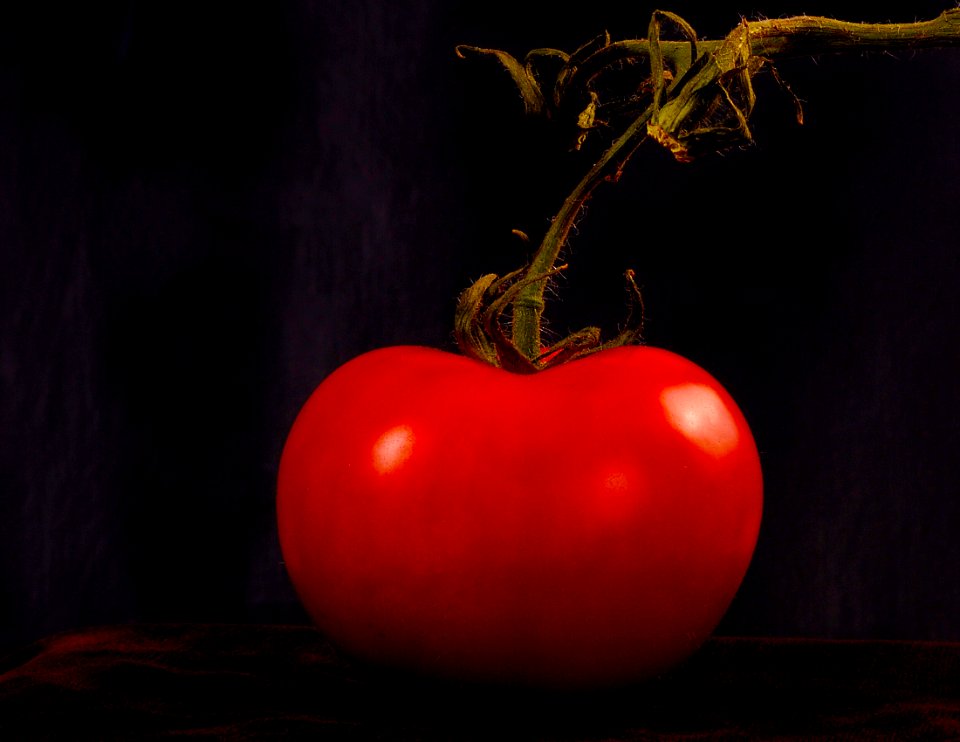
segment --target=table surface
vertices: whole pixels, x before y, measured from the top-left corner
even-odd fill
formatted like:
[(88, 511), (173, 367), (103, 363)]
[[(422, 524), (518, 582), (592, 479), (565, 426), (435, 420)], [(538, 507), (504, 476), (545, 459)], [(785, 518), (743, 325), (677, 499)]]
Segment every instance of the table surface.
[(317, 631), (307, 626), (136, 624), (82, 630), (53, 636), (6, 657), (0, 668), (0, 739), (148, 739), (186, 737), (191, 739), (456, 740), (577, 740), (824, 739), (960, 739), (960, 643), (840, 641), (761, 638), (712, 638), (692, 659), (672, 673), (643, 684), (600, 693), (564, 695), (466, 687), (375, 675), (344, 660)]

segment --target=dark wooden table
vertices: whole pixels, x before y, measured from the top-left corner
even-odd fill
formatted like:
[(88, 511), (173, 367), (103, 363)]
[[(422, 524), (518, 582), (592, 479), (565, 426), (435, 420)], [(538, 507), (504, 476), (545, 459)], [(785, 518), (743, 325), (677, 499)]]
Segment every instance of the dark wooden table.
[(601, 693), (556, 695), (504, 689), (469, 688), (373, 674), (342, 659), (314, 629), (298, 626), (172, 624), (115, 626), (56, 635), (6, 657), (0, 669), (0, 739), (129, 740), (168, 738), (210, 739), (433, 740), (665, 740), (678, 739), (917, 740), (960, 739), (960, 643), (900, 642), (847, 642), (794, 639), (714, 638), (677, 671), (641, 685)]

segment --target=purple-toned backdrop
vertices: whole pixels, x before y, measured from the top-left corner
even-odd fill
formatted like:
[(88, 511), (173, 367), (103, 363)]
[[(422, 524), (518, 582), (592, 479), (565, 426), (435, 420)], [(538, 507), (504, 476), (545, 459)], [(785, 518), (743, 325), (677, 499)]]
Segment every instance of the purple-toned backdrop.
[[(82, 4), (31, 4), (3, 12), (0, 36), (0, 650), (60, 629), (133, 620), (305, 621), (282, 569), (273, 520), (273, 482), (285, 431), (311, 388), (340, 363), (369, 348), (402, 342), (449, 347), (456, 294), (481, 272), (509, 270), (526, 257), (509, 229), (542, 230), (577, 164), (534, 124), (521, 120), (519, 101), (499, 69), (454, 59), (455, 43), (504, 47), (518, 54), (537, 46), (571, 47), (607, 27), (615, 36), (644, 35), (651, 6), (594, 1), (574, 16), (553, 3), (330, 0), (248, 4), (118, 0), (91, 10)], [(743, 634), (960, 640), (959, 356), (960, 282), (960, 50), (793, 61), (779, 70), (806, 104), (806, 126), (795, 124), (790, 98), (770, 81), (760, 86), (755, 148), (681, 167), (650, 147), (638, 156), (619, 185), (598, 191), (573, 241), (566, 305), (555, 324), (618, 321), (623, 268), (634, 267), (646, 297), (649, 342), (678, 351), (705, 366), (729, 388), (754, 426), (766, 470), (766, 513), (754, 564), (721, 632)], [(745, 16), (825, 13), (856, 20), (907, 20), (935, 15), (950, 3), (678, 3), (669, 6), (714, 38)]]

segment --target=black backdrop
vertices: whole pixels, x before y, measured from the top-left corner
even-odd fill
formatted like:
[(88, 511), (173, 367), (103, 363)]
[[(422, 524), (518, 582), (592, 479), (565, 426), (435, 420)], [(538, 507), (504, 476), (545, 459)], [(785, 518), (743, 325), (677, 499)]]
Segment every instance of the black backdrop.
[[(575, 164), (521, 117), (518, 98), (495, 67), (456, 61), (455, 43), (498, 46), (520, 54), (537, 45), (570, 48), (606, 27), (616, 36), (644, 34), (651, 5), (594, 1), (574, 14), (552, 2), (323, 0), (249, 3), (119, 0), (95, 4), (23, 3), (0, 21), (0, 647), (70, 627), (133, 620), (304, 621), (281, 564), (273, 517), (274, 479), (285, 432), (311, 389), (338, 364), (367, 349), (400, 342), (449, 347), (456, 294), (480, 273), (514, 268), (525, 256), (509, 229), (542, 230)], [(772, 83), (761, 85), (755, 148), (681, 167), (651, 147), (636, 157), (621, 184), (598, 191), (573, 241), (565, 304), (554, 324), (617, 321), (623, 268), (635, 267), (649, 308), (648, 340), (702, 363), (730, 389), (754, 427), (766, 473), (765, 517), (754, 562), (721, 633), (960, 640), (960, 556), (958, 486), (960, 218), (960, 50), (796, 60), (779, 69), (806, 104), (806, 126), (795, 124), (791, 100)], [(710, 37), (724, 34), (740, 18), (807, 12), (864, 20), (912, 20), (941, 12), (939, 2), (691, 3), (669, 5)]]

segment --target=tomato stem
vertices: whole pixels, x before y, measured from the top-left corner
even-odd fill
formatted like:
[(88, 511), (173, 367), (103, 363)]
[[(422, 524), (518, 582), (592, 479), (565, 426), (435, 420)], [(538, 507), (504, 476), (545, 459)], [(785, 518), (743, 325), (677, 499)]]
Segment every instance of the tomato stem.
[[(573, 225), (580, 211), (596, 187), (607, 178), (615, 180), (629, 157), (646, 137), (646, 125), (652, 113), (652, 106), (638, 117), (634, 122), (606, 151), (569, 195), (554, 218), (528, 269), (528, 275), (546, 274), (554, 265)], [(513, 303), (512, 339), (517, 348), (528, 358), (536, 358), (541, 352), (541, 326), (544, 307), (543, 295), (548, 278), (544, 278), (525, 287)]]
[[(503, 51), (462, 46), (457, 49), (459, 55), (476, 54), (495, 57), (514, 78), (528, 114), (575, 122), (577, 148), (603, 131), (621, 131), (563, 202), (527, 268), (503, 278), (487, 274), (462, 294), (457, 315), (457, 340), (466, 354), (513, 370), (530, 372), (615, 345), (638, 341), (643, 317), (611, 341), (602, 343), (598, 328), (584, 328), (545, 350), (542, 344), (544, 293), (549, 278), (561, 269), (555, 263), (584, 204), (602, 181), (617, 180), (628, 159), (648, 137), (668, 148), (679, 162), (687, 162), (702, 154), (743, 146), (753, 140), (748, 123), (755, 101), (752, 78), (766, 68), (780, 81), (772, 63), (793, 57), (850, 51), (887, 50), (960, 45), (960, 8), (954, 8), (931, 20), (904, 24), (855, 23), (812, 16), (742, 22), (721, 40), (699, 40), (691, 25), (675, 14), (657, 10), (651, 16), (647, 38), (612, 42), (606, 33), (586, 43), (572, 54), (552, 49), (539, 49), (529, 53), (523, 64)], [(684, 41), (660, 39), (664, 24), (678, 30)], [(509, 336), (500, 328), (501, 316), (509, 303), (512, 326)], [(628, 85), (610, 85), (610, 80), (627, 77)], [(623, 97), (622, 90), (631, 83), (637, 92)], [(794, 95), (798, 121), (802, 122), (802, 108)], [(607, 95), (610, 88), (621, 90), (618, 95)], [(627, 280), (636, 294), (631, 272)], [(638, 78), (637, 69), (649, 71)]]

